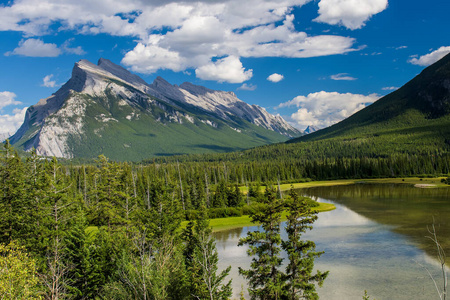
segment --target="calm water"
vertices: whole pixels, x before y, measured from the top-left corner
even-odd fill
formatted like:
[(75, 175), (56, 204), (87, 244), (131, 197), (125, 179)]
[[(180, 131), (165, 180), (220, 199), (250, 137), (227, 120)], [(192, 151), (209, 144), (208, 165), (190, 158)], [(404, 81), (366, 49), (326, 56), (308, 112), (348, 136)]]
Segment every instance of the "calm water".
[[(439, 271), (432, 245), (426, 237), (427, 233), (426, 227), (434, 221), (438, 226), (438, 235), (443, 244), (450, 245), (448, 217), (450, 213), (450, 194), (448, 190), (436, 189), (420, 189), (408, 186), (394, 185), (356, 185), (350, 186), (331, 187), (302, 190), (301, 193), (323, 202), (332, 202), (337, 206), (336, 210), (319, 214), (319, 218), (314, 225), (314, 229), (303, 236), (316, 242), (317, 250), (322, 250), (326, 253), (316, 260), (316, 268), (322, 271), (329, 270), (330, 274), (323, 287), (319, 289), (320, 299), (362, 299), (363, 292), (367, 290), (372, 299), (439, 299), (434, 285), (422, 265), (429, 269), (440, 280)], [(258, 230), (258, 227), (245, 227), (216, 233), (221, 268), (232, 265), (233, 288), (236, 300), (245, 281), (238, 274), (238, 267), (248, 268), (251, 260), (246, 253), (247, 247), (237, 247), (239, 238), (245, 236), (248, 231)]]

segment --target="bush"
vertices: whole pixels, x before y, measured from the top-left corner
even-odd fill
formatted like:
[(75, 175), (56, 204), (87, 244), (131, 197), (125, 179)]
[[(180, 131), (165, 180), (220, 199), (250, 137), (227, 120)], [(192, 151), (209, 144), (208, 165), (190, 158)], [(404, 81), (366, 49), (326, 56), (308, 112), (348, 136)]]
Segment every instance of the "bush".
[(16, 243), (12, 242), (8, 245), (0, 244), (0, 293), (1, 299), (40, 299), (38, 285), (39, 281), (36, 275), (36, 262), (26, 254), (24, 247), (18, 246)]
[(316, 201), (310, 198), (307, 198), (306, 203), (307, 201), (307, 204), (311, 207), (318, 207), (319, 205), (320, 204)]
[(188, 222), (189, 221), (197, 219), (198, 212), (196, 211), (198, 210), (186, 210), (185, 213), (185, 218)]
[(230, 207), (227, 207), (223, 208), (210, 208), (208, 211), (208, 218), (212, 219), (217, 218), (221, 218), (237, 216), (242, 216), (241, 210), (237, 208)]

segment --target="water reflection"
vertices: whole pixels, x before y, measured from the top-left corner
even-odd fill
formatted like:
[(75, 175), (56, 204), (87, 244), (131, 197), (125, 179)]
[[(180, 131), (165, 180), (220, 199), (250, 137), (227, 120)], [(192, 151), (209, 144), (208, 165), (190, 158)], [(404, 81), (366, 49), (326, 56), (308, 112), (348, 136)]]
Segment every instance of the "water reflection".
[(426, 227), (435, 222), (440, 241), (447, 253), (450, 253), (450, 224), (448, 216), (450, 215), (450, 189), (422, 189), (406, 185), (400, 185), (358, 184), (349, 186), (338, 186), (323, 188), (316, 188), (306, 189), (301, 192), (309, 196), (328, 199), (341, 204), (358, 213), (378, 223), (384, 224), (392, 226), (394, 231), (402, 234), (406, 236), (419, 247), (427, 251), (430, 255), (434, 255), (434, 245), (425, 237), (429, 235)]
[[(439, 270), (435, 260), (417, 247), (414, 240), (397, 229), (414, 227), (409, 223), (418, 221), (418, 211), (425, 213), (440, 207), (437, 216), (446, 210), (450, 212), (448, 201), (448, 191), (441, 193), (429, 190), (403, 189), (397, 190), (398, 186), (368, 187), (355, 186), (353, 191), (349, 186), (344, 189), (312, 189), (307, 193), (321, 201), (332, 201), (338, 207), (334, 211), (321, 213), (312, 230), (303, 236), (316, 242), (317, 250), (324, 250), (325, 254), (316, 260), (316, 268), (322, 271), (330, 270), (330, 274), (319, 294), (321, 299), (362, 299), (363, 292), (367, 289), (372, 299), (431, 299), (437, 296), (434, 286), (426, 272), (418, 263), (425, 266), (439, 277)], [(237, 300), (244, 280), (238, 274), (238, 267), (248, 268), (251, 260), (246, 253), (247, 247), (237, 247), (239, 238), (247, 235), (248, 231), (261, 230), (255, 226), (216, 233), (221, 269), (232, 264), (232, 272), (234, 295)], [(411, 221), (399, 220), (399, 218), (408, 218), (409, 214), (413, 214)], [(427, 200), (425, 204), (420, 201), (421, 196)], [(413, 206), (413, 210), (404, 207)], [(286, 238), (286, 233), (281, 234)]]

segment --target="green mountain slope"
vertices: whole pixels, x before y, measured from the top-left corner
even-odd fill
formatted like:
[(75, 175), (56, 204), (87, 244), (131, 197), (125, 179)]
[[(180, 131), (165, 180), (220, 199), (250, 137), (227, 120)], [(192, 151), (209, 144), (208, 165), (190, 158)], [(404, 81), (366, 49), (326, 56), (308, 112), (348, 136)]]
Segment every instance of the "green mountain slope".
[(325, 139), (347, 139), (360, 140), (366, 138), (374, 138), (380, 142), (401, 145), (401, 149), (413, 143), (417, 145), (434, 143), (438, 146), (444, 146), (449, 143), (450, 135), (450, 54), (424, 70), (417, 76), (398, 90), (380, 99), (369, 106), (337, 124), (311, 134), (289, 141), (289, 143), (324, 140)]

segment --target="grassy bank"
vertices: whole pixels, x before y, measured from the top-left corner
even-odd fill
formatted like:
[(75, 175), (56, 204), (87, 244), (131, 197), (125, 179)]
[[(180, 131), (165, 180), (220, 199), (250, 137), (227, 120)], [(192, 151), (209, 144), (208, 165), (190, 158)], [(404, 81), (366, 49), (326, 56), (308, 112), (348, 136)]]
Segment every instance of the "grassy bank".
[[(403, 178), (388, 178), (366, 179), (346, 179), (340, 180), (318, 181), (314, 181), (301, 183), (297, 183), (281, 184), (280, 187), (282, 191), (287, 191), (294, 187), (295, 189), (317, 187), (326, 186), (349, 185), (359, 183), (397, 184), (424, 185), (430, 185), (429, 188), (440, 188), (445, 187), (450, 188), (450, 186), (440, 182), (444, 177), (429, 178), (409, 177)], [(247, 193), (248, 191), (246, 186), (240, 188), (243, 193)], [(261, 186), (261, 191), (265, 190), (265, 186)]]
[[(251, 222), (251, 218), (247, 215), (243, 215), (245, 216), (210, 219), (210, 225), (214, 231), (218, 231), (242, 227), (256, 225)], [(319, 206), (314, 208), (315, 209), (320, 212), (330, 211), (336, 208), (333, 204), (325, 203), (320, 203)], [(181, 223), (181, 228), (185, 228), (188, 222), (189, 221), (185, 221)], [(284, 213), (282, 219), (283, 221), (287, 219)]]

